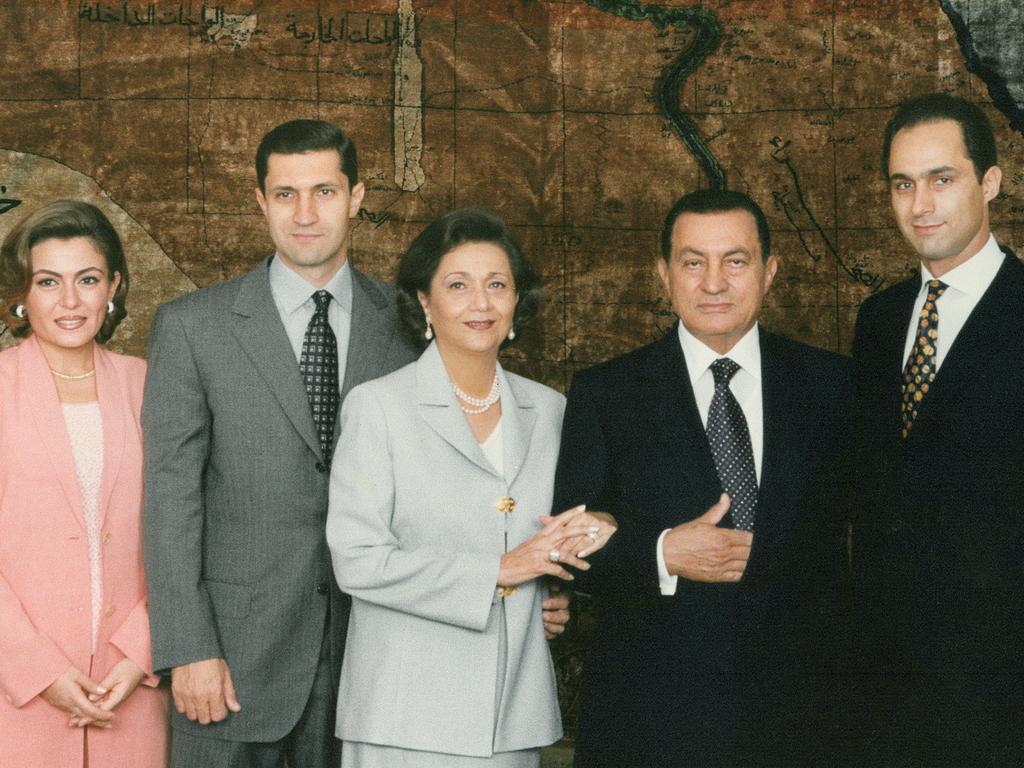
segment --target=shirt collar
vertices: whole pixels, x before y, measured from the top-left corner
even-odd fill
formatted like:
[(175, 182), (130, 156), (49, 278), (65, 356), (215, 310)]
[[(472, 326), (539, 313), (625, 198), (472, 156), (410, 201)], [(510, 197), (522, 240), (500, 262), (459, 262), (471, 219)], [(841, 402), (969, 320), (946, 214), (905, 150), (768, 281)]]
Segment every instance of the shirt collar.
[[(291, 315), (306, 303), (318, 289), (293, 270), (284, 265), (276, 254), (269, 264), (269, 279), (271, 290), (282, 312), (287, 315)], [(348, 259), (323, 288), (329, 291), (341, 309), (350, 314), (352, 298), (352, 278), (349, 264)]]
[[(941, 277), (941, 281), (951, 288), (978, 299), (984, 294), (1002, 265), (1004, 256), (992, 234), (979, 252)], [(930, 280), (934, 279), (926, 265), (921, 263), (921, 291), (926, 290), (925, 286)]]
[(724, 355), (710, 348), (687, 330), (682, 322), (678, 322), (679, 337), (691, 382), (693, 383), (708, 370), (714, 361), (727, 356), (759, 382), (761, 378), (759, 332), (757, 323)]

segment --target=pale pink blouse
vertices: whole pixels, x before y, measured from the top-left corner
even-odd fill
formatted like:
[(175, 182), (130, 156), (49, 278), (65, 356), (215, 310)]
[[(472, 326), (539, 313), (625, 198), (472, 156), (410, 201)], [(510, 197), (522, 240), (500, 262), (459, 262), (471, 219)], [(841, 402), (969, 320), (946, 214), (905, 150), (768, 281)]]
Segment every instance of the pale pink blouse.
[(92, 649), (95, 653), (103, 599), (102, 574), (101, 524), (99, 506), (104, 459), (102, 421), (98, 402), (61, 403), (76, 467), (76, 474), (81, 494), (86, 527), (90, 573), (92, 632)]

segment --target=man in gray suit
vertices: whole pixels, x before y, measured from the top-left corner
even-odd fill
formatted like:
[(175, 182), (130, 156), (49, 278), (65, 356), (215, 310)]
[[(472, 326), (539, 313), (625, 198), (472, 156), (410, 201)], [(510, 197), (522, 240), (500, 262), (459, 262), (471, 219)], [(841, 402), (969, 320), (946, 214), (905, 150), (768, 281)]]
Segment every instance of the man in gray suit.
[(337, 766), (340, 752), (333, 735), (336, 694), (350, 602), (335, 584), (324, 535), (330, 462), (339, 400), (355, 385), (390, 372), (416, 357), (397, 331), (393, 289), (349, 266), (347, 255), (349, 220), (357, 214), (363, 196), (353, 144), (337, 127), (321, 121), (297, 120), (280, 125), (265, 136), (257, 152), (258, 199), (277, 251), (242, 277), (186, 295), (160, 308), (149, 337), (149, 368), (143, 412), (146, 457), (144, 529), (154, 669), (171, 676), (174, 703), (172, 765), (209, 768), (289, 765), (304, 768)]

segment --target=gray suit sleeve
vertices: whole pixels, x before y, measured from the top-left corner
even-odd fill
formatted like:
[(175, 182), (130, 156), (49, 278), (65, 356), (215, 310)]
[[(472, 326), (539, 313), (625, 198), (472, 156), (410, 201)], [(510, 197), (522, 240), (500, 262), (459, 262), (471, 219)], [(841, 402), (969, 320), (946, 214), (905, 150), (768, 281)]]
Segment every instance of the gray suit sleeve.
[(181, 319), (166, 307), (159, 309), (149, 336), (148, 368), (142, 414), (145, 462), (145, 496), (143, 516), (143, 541), (147, 577), (154, 671), (165, 673), (176, 666), (205, 659), (223, 657), (211, 604), (202, 581), (203, 526), (205, 510), (202, 480), (209, 450), (211, 418), (203, 386)]
[(343, 407), (341, 434), (331, 473), (329, 508), (326, 533), (336, 579), (342, 590), (359, 599), (419, 617), (481, 631), (486, 625), (496, 590), (500, 557), (478, 553), (445, 551), (425, 546), (407, 549), (388, 526), (395, 504), (395, 470), (388, 447), (388, 427), (382, 406), (365, 386), (352, 391)]

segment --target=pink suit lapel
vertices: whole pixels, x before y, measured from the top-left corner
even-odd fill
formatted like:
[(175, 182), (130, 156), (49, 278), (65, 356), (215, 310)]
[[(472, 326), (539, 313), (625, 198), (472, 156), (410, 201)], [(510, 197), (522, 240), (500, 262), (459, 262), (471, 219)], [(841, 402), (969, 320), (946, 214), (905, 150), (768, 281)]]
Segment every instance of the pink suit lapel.
[[(37, 450), (44, 454), (42, 458), (52, 469), (80, 526), (85, 529), (83, 505), (68, 433), (56, 387), (47, 362), (35, 338), (31, 336), (19, 345), (20, 369), (19, 396), (31, 414), (38, 437)], [(100, 510), (101, 524), (106, 515), (123, 456), (126, 430), (124, 411), (125, 396), (115, 368), (107, 352), (97, 346), (95, 357), (98, 396), (104, 433), (104, 468), (101, 486)]]
[(101, 347), (96, 347), (95, 358), (97, 388), (103, 432), (104, 452), (103, 473), (101, 485), (99, 510), (101, 527), (105, 521), (122, 462), (126, 439), (126, 422), (125, 411), (129, 395), (123, 390), (121, 380), (109, 353)]

